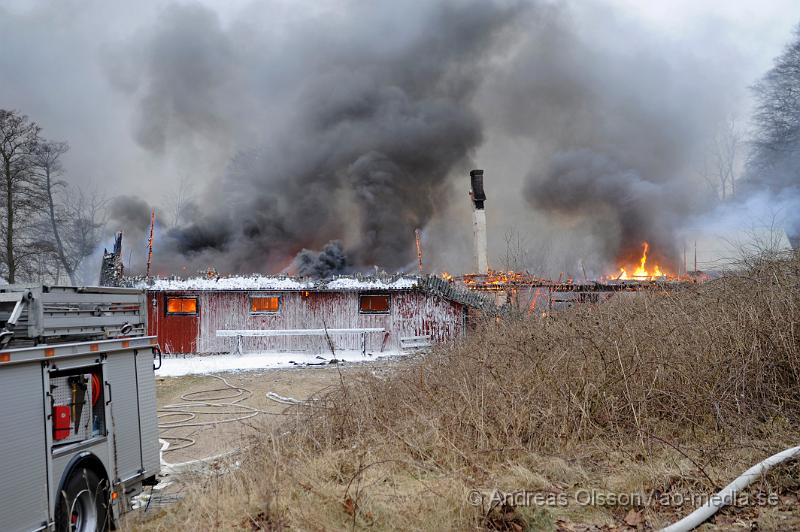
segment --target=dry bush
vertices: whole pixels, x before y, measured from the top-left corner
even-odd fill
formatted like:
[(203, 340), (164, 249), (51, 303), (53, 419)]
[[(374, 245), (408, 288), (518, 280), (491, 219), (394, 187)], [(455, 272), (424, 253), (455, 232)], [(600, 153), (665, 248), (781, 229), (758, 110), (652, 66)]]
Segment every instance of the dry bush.
[(310, 409), (302, 427), (302, 437), (321, 449), (380, 442), (392, 437), (422, 462), (443, 463), (477, 453), (490, 456), (514, 448), (555, 453), (570, 444), (598, 438), (621, 440), (661, 437), (668, 439), (709, 435), (760, 436), (769, 424), (797, 425), (800, 420), (800, 260), (760, 262), (745, 273), (678, 290), (619, 295), (605, 304), (583, 306), (542, 319), (493, 320), (483, 324), (463, 344), (441, 349), (385, 379), (365, 374), (325, 398), (325, 408)]
[[(228, 506), (229, 512), (268, 512), (272, 523), (290, 523), (302, 529), (363, 527), (429, 529), (553, 527), (553, 514), (539, 509), (479, 510), (466, 506), (463, 495), (470, 487), (504, 485), (548, 491), (600, 484), (606, 489), (685, 490), (704, 493), (724, 485), (744, 467), (792, 442), (800, 425), (800, 259), (794, 258), (755, 261), (742, 273), (676, 290), (617, 295), (605, 304), (582, 306), (546, 317), (491, 320), (481, 324), (460, 344), (440, 348), (384, 376), (364, 371), (308, 406), (292, 407), (295, 417), (281, 428), (282, 433), (260, 442), (246, 469), (195, 496), (194, 509), (207, 493), (231, 493), (233, 483), (261, 492), (270, 504)], [(615, 518), (613, 512), (581, 507), (571, 518), (596, 523)], [(797, 482), (778, 475), (763, 482), (796, 489)]]

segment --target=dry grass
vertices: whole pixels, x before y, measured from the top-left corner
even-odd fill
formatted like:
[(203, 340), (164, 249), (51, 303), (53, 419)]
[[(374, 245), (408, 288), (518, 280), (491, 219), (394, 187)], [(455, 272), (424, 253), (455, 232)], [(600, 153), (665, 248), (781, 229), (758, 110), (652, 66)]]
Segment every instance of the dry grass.
[[(179, 527), (338, 529), (569, 529), (579, 523), (613, 526), (657, 526), (689, 511), (690, 507), (619, 505), (516, 506), (468, 505), (466, 497), (471, 489), (529, 490), (554, 495), (575, 493), (583, 489), (655, 495), (706, 493), (721, 487), (755, 461), (796, 443), (800, 415), (800, 259), (796, 256), (786, 259), (754, 260), (743, 273), (677, 291), (618, 296), (603, 305), (585, 306), (545, 318), (513, 318), (481, 324), (465, 343), (437, 350), (382, 378), (367, 371), (341, 380), (340, 386), (312, 406), (292, 408), (296, 415), (281, 431), (256, 443), (242, 470), (197, 484), (183, 504), (141, 526), (160, 529)], [(788, 465), (767, 476), (754, 490), (796, 497), (800, 476), (797, 465)], [(727, 516), (761, 520), (762, 527), (785, 525), (780, 506), (759, 512), (752, 509), (727, 510)]]

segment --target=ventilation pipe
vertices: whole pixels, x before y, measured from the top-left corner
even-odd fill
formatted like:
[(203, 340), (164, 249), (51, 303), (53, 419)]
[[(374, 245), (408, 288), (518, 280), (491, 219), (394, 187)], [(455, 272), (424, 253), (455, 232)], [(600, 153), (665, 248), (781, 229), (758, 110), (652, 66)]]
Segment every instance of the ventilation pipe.
[(484, 206), (486, 199), (483, 184), (483, 170), (476, 169), (470, 172), (471, 184), (470, 196), (473, 206), (474, 253), (476, 273), (483, 274), (488, 274), (487, 236), (486, 229), (486, 218)]

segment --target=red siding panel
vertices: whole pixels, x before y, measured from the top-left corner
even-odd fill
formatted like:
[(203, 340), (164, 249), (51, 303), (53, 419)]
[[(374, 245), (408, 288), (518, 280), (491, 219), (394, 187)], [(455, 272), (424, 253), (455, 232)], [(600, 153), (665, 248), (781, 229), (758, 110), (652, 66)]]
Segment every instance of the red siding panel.
[(199, 296), (198, 304), (202, 313), (203, 299), (195, 292), (158, 292), (150, 291), (148, 295), (149, 308), (148, 313), (148, 330), (149, 334), (157, 336), (159, 345), (165, 353), (193, 353), (197, 351), (197, 339), (199, 330), (200, 318), (199, 314), (194, 316), (178, 315), (166, 315), (166, 296)]

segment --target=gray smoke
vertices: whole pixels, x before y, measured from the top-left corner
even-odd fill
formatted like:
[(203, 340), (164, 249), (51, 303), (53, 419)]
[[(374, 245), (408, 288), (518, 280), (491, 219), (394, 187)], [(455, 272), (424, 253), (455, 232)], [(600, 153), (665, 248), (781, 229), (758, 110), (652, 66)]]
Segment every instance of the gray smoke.
[[(502, 234), (510, 227), (523, 234), (531, 259), (550, 262), (534, 271), (555, 275), (608, 272), (607, 267), (649, 239), (655, 255), (675, 255), (675, 228), (706, 207), (706, 186), (699, 174), (705, 146), (722, 118), (735, 111), (745, 129), (749, 85), (762, 76), (789, 36), (789, 28), (800, 15), (800, 4), (793, 0), (749, 1), (715, 5), (678, 0), (667, 11), (657, 3), (608, 0), (411, 0), (404, 2), (323, 1), (304, 4), (280, 1), (148, 0), (132, 3), (85, 0), (77, 10), (73, 2), (11, 0), (0, 5), (0, 101), (37, 119), (51, 138), (67, 140), (73, 148), (65, 157), (66, 179), (79, 185), (103, 184), (108, 196), (137, 194), (171, 221), (179, 211), (180, 226), (168, 230), (157, 225), (154, 260), (157, 274), (190, 273), (214, 265), (221, 273), (285, 271), (303, 248), (317, 250), (338, 239), (352, 269), (365, 270), (376, 264), (393, 270), (414, 262), (414, 228), (424, 228), (431, 241), (425, 248), (426, 267), (468, 271), (472, 247), (466, 179), (473, 166), (487, 169), (490, 264), (498, 268), (505, 252)], [(138, 208), (143, 215), (117, 215), (110, 225), (126, 230), (125, 245), (141, 260), (149, 208)], [(185, 177), (191, 185), (185, 206), (164, 204)]]
[(341, 242), (337, 241), (333, 241), (325, 245), (320, 253), (305, 248), (299, 252), (295, 260), (298, 276), (325, 279), (335, 275), (342, 274), (347, 272), (347, 259), (342, 248)]
[(620, 262), (634, 263), (641, 254), (642, 241), (649, 241), (653, 261), (674, 266), (679, 256), (676, 232), (686, 217), (709, 208), (712, 198), (698, 171), (704, 144), (735, 101), (736, 91), (725, 90), (730, 74), (695, 59), (695, 50), (660, 41), (610, 16), (591, 32), (585, 32), (562, 12), (553, 11), (549, 20), (532, 30), (495, 86), (503, 98), (497, 106), (504, 126), (530, 142), (535, 153), (522, 190), (529, 206), (568, 227), (580, 219), (591, 235), (593, 250), (601, 263), (591, 266), (608, 269)]
[(148, 229), (151, 221), (151, 206), (141, 198), (133, 196), (118, 196), (110, 200), (108, 207), (110, 229), (112, 233), (118, 231), (133, 231), (142, 232)]
[[(427, 224), (441, 203), (450, 172), (468, 168), (470, 154), (482, 141), (481, 124), (469, 103), (485, 71), (485, 60), (523, 7), (517, 2), (474, 1), (416, 5), (417, 16), (397, 19), (395, 10), (357, 2), (343, 2), (358, 16), (311, 18), (278, 39), (271, 32), (255, 34), (223, 28), (213, 13), (198, 5), (173, 5), (165, 11), (155, 30), (147, 37), (138, 71), (143, 75), (136, 135), (143, 148), (158, 153), (201, 137), (205, 143), (220, 137), (239, 146), (222, 179), (213, 184), (191, 224), (172, 230), (158, 248), (157, 265), (167, 270), (188, 261), (199, 267), (214, 263), (221, 271), (281, 270), (304, 248), (319, 249), (328, 241), (342, 239), (350, 264), (363, 268), (378, 264), (391, 269), (402, 267), (414, 257), (413, 230)], [(277, 49), (293, 50), (290, 58), (281, 57)], [(238, 116), (239, 104), (254, 106)], [(231, 92), (246, 101), (229, 100)]]

